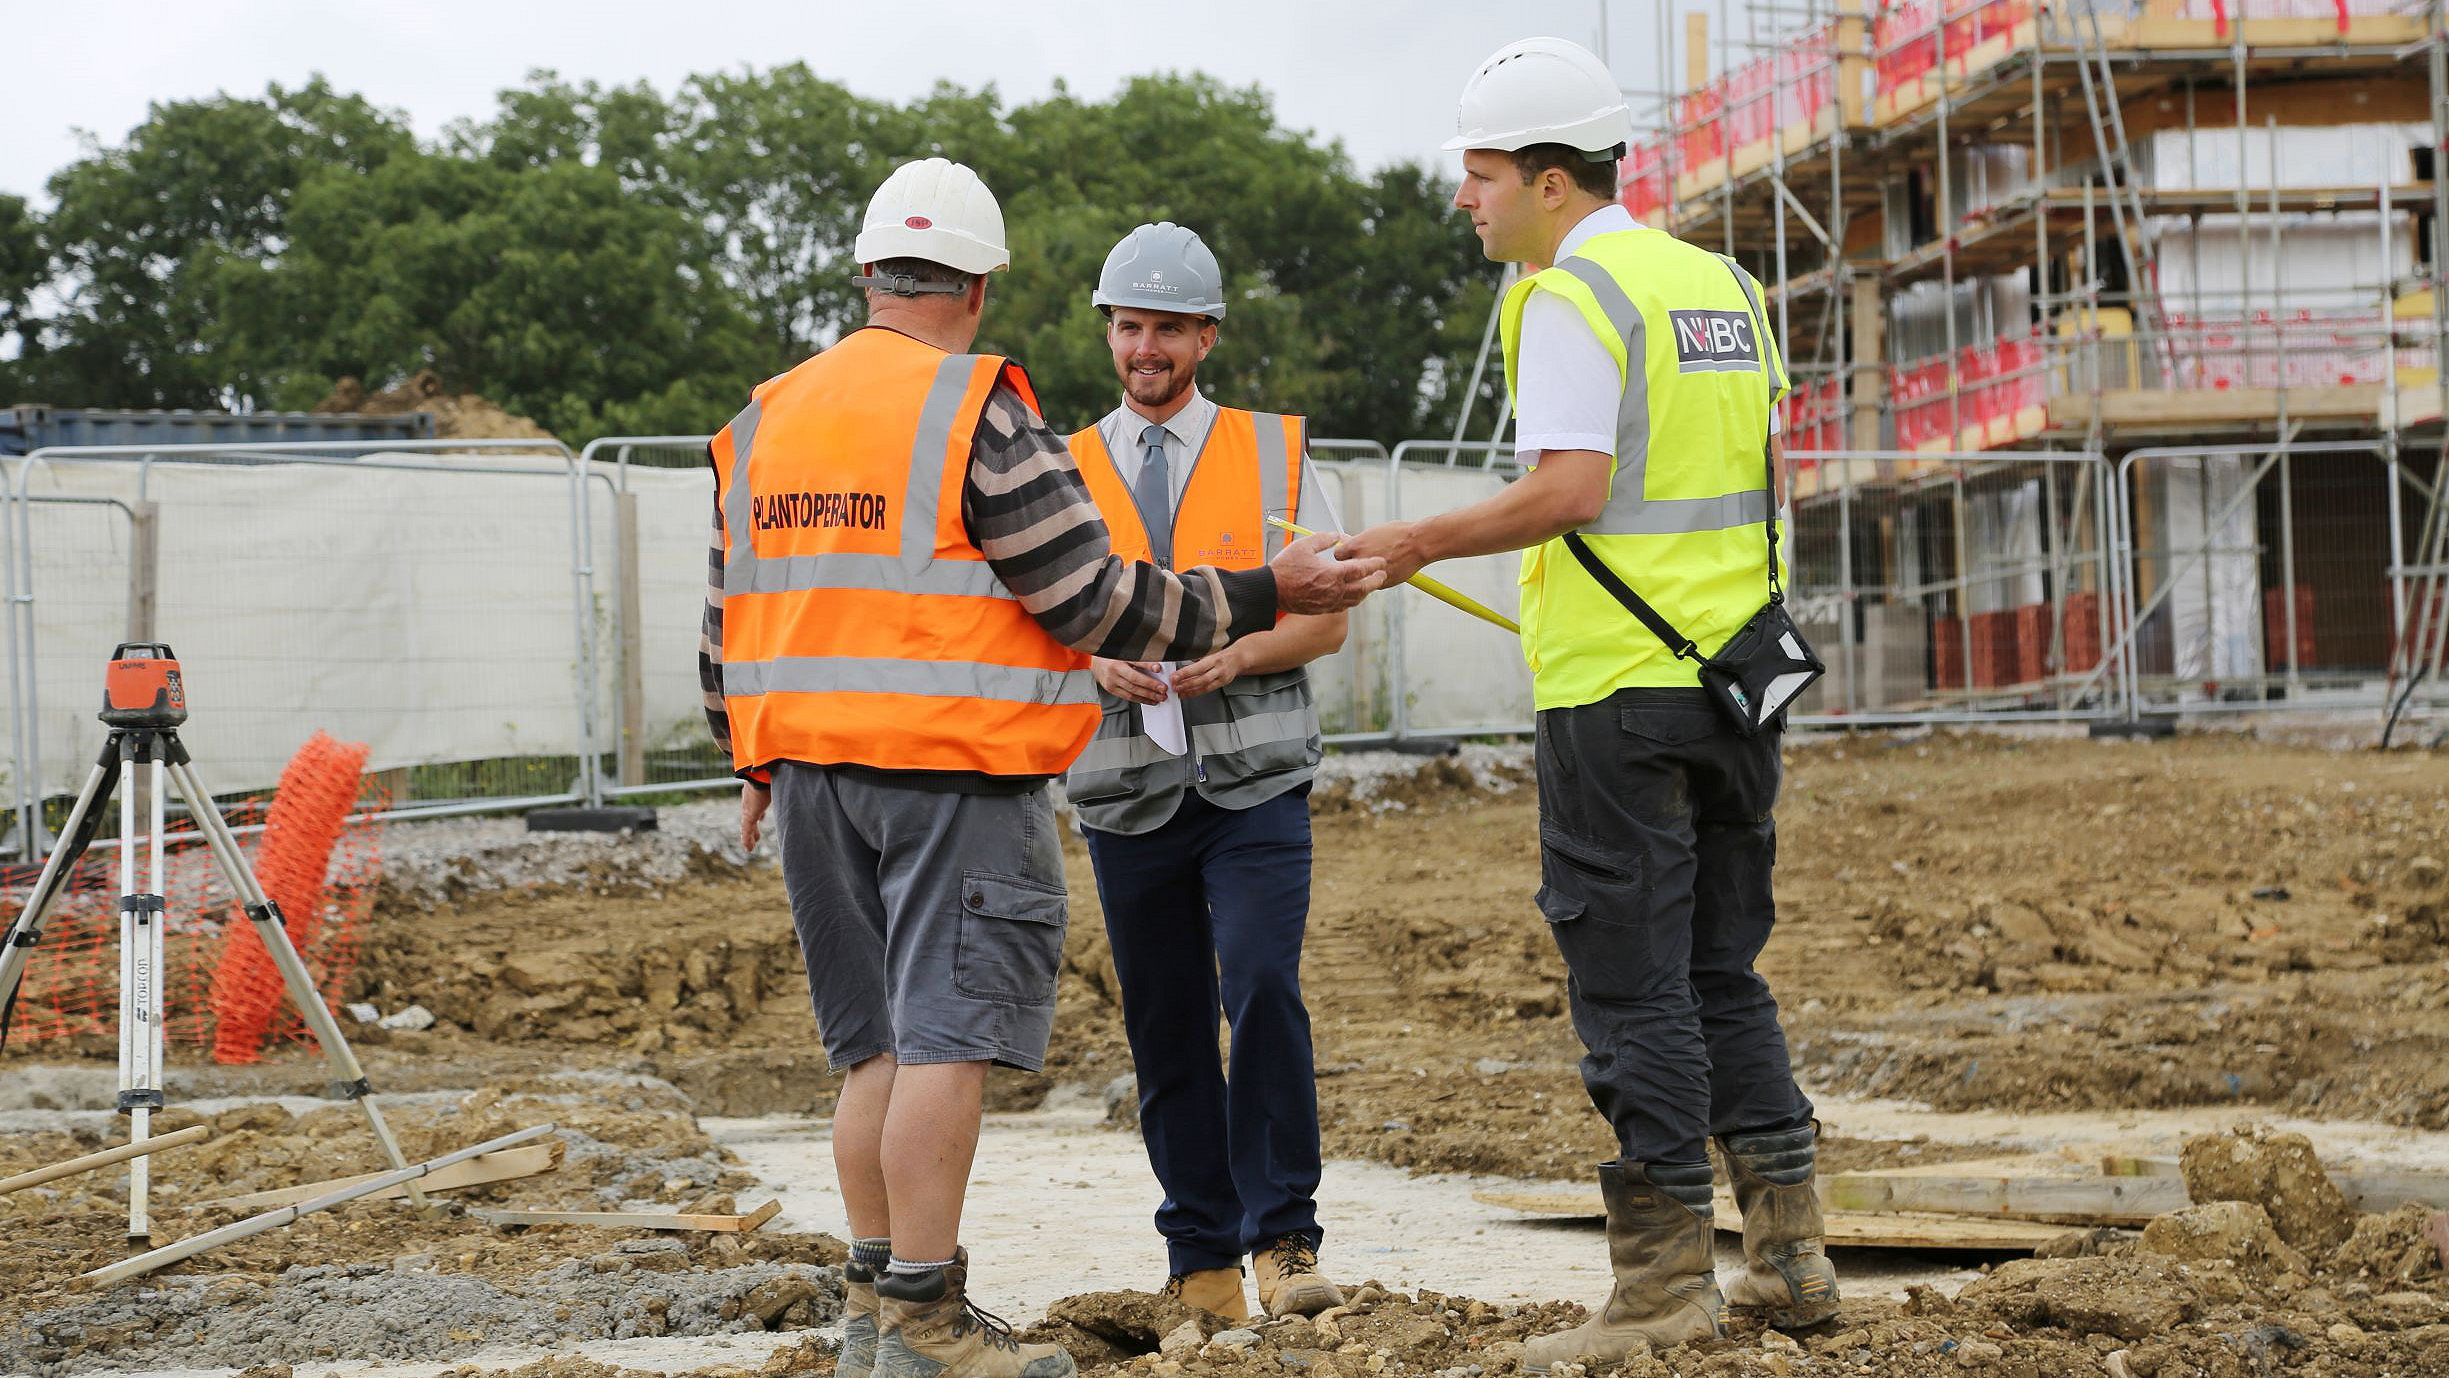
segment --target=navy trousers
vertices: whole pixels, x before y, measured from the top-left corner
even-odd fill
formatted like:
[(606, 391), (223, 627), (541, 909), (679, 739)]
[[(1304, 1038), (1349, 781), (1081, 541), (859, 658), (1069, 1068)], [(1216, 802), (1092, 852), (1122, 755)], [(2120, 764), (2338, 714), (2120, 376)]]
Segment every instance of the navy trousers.
[[(1290, 1232), (1318, 1239), (1315, 1199), (1321, 1168), (1312, 1043), (1298, 978), (1313, 861), (1306, 786), (1245, 810), (1227, 810), (1189, 792), (1172, 820), (1152, 833), (1130, 836), (1085, 830), (1121, 991), (1127, 1035), (1136, 1067), (1142, 1135), (1165, 1198), (1154, 1217), (1175, 1274), (1237, 1266), (1253, 1247)], [(1219, 1060), (1219, 1013), (1230, 1027), (1230, 1075)]]

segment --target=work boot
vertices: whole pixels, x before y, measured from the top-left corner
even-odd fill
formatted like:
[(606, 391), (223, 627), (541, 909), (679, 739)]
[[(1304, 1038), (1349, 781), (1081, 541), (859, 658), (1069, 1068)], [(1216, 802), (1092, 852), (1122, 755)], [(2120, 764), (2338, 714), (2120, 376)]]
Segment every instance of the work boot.
[(1171, 1276), (1165, 1284), (1164, 1294), (1188, 1305), (1231, 1321), (1240, 1322), (1250, 1320), (1240, 1267), (1199, 1270)]
[(879, 1300), (875, 1272), (868, 1267), (853, 1260), (844, 1262), (842, 1270), (845, 1287), (845, 1322), (836, 1371), (837, 1378), (871, 1378), (875, 1363), (878, 1334)]
[(880, 1337), (875, 1353), (874, 1378), (1072, 1378), (1078, 1372), (1073, 1358), (1058, 1344), (1021, 1344), (1007, 1323), (979, 1308), (966, 1297), (967, 1251), (959, 1250), (953, 1263), (923, 1275), (886, 1274), (877, 1280)]
[(1261, 1308), (1270, 1316), (1312, 1315), (1345, 1302), (1341, 1290), (1319, 1273), (1316, 1246), (1309, 1237), (1291, 1232), (1269, 1242), (1252, 1256)]
[(1615, 1162), (1598, 1165), (1598, 1174), (1606, 1207), (1606, 1229), (1614, 1286), (1597, 1313), (1577, 1328), (1532, 1339), (1525, 1346), (1521, 1364), (1528, 1372), (1545, 1373), (1553, 1364), (1581, 1360), (1610, 1365), (1646, 1348), (1661, 1349), (1721, 1335), (1724, 1305), (1714, 1275), (1711, 1170), (1708, 1165), (1670, 1165)]
[(1728, 1306), (1763, 1309), (1771, 1325), (1785, 1331), (1829, 1321), (1838, 1311), (1839, 1295), (1835, 1270), (1824, 1249), (1822, 1208), (1815, 1189), (1816, 1125), (1791, 1130), (1728, 1135), (1718, 1140), (1743, 1220), (1744, 1269), (1727, 1291)]

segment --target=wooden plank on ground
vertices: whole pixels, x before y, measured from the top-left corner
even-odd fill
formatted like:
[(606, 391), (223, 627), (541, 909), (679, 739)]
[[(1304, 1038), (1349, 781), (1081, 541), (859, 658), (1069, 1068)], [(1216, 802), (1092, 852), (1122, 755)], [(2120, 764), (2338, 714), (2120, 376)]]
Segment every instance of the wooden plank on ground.
[[(1829, 1244), (1848, 1247), (1901, 1248), (1945, 1251), (2030, 1252), (2065, 1232), (2063, 1227), (2028, 1222), (1903, 1213), (1882, 1214), (1831, 1212), (1824, 1217), (1824, 1237)], [(1526, 1214), (1567, 1218), (1598, 1219), (1604, 1212), (1596, 1191), (1561, 1188), (1487, 1189), (1473, 1193), (1475, 1201)], [(1722, 1192), (1717, 1199), (1715, 1223), (1721, 1231), (1740, 1234), (1741, 1217), (1730, 1197)]]
[(2140, 1226), (2158, 1215), (2190, 1205), (2182, 1179), (2157, 1176), (2116, 1177), (1995, 1173), (1966, 1174), (1857, 1172), (1827, 1175), (1820, 1180), (1820, 1194), (1827, 1209), (1876, 1213), (1917, 1212), (2078, 1225)]
[(770, 1201), (745, 1214), (567, 1211), (503, 1209), (475, 1209), (469, 1213), (488, 1223), (498, 1225), (539, 1225), (554, 1224), (617, 1228), (727, 1232), (753, 1232), (778, 1214), (781, 1208), (778, 1200)]
[[(2329, 1171), (2328, 1175), (2353, 1207), (2363, 1213), (2383, 1213), (2408, 1204), (2421, 1204), (2437, 1209), (2449, 1208), (2449, 1173), (2422, 1171), (2376, 1170)], [(2180, 1161), (2172, 1156), (2108, 1155), (2100, 1163), (2104, 1174), (2126, 1177), (2158, 1177), (2181, 1181)]]
[[(565, 1145), (557, 1140), (484, 1154), (438, 1169), (419, 1180), (416, 1185), (428, 1192), (523, 1178), (555, 1169), (562, 1160)], [(263, 1210), (296, 1203), (384, 1174), (372, 1173), (190, 1204), (189, 1209), (212, 1208)], [(406, 1196), (405, 1184), (360, 1199), (379, 1200)]]
[(169, 1134), (116, 1146), (17, 1174), (0, 1180), (0, 1195), (140, 1157), (187, 1145), (209, 1137), (211, 1132), (209, 1126), (195, 1125)]

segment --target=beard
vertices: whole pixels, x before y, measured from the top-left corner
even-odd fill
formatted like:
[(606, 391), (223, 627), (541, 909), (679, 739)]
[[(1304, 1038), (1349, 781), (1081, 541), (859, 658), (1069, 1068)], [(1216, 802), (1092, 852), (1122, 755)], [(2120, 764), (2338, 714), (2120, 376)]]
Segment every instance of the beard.
[(1168, 365), (1165, 373), (1149, 375), (1126, 369), (1122, 379), (1128, 398), (1144, 407), (1160, 407), (1171, 403), (1183, 394), (1192, 384), (1194, 372), (1191, 368)]

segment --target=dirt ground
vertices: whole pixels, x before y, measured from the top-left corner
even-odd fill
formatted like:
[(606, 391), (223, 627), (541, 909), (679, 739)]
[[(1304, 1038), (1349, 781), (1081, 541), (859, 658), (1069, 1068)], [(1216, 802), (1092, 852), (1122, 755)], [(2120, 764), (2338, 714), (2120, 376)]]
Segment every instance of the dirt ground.
[[(1810, 1089), (2004, 1112), (2221, 1106), (2439, 1130), (2449, 1125), (2449, 767), (2437, 753), (2338, 753), (2223, 735), (2125, 743), (2033, 736), (1862, 734), (1795, 743), (1780, 817), (1780, 927), (1761, 964), (1781, 997), (1800, 1075)], [(1328, 1153), (1418, 1168), (1577, 1180), (1613, 1149), (1580, 1088), (1560, 962), (1531, 902), (1539, 867), (1531, 790), (1464, 789), (1459, 772), (1435, 770), (1395, 795), (1316, 801), (1317, 871), (1304, 979), (1314, 1022)], [(652, 1074), (686, 1093), (674, 1116), (823, 1112), (830, 1100), (796, 952), (771, 872), (712, 867), (660, 891), (505, 893), (378, 904), (354, 993), (387, 1011), (422, 1003), (440, 1020), (424, 1033), (365, 1033), (363, 1056), (385, 1090), (525, 1084), (544, 1068)], [(1736, 1338), (1624, 1366), (1626, 1374), (1935, 1373), (2189, 1375), (2449, 1373), (2449, 1289), (2419, 1213), (2346, 1220), (2346, 1235), (2264, 1249), (2252, 1221), (2221, 1215), (2092, 1255), (2008, 1262), (1958, 1295), (1855, 1303), (1821, 1334)], [(1271, 1326), (1248, 1351), (1212, 1341), (1146, 1353), (1163, 1334), (1090, 1343), (1128, 1305), (1086, 1302), (1047, 1321), (1090, 1362), (1214, 1378), (1315, 1368), (1320, 1375), (1506, 1373), (1509, 1345), (1579, 1308), (1512, 1308), (1387, 1293), (1321, 1332)], [(1025, 1108), (1057, 1081), (1104, 1085), (1130, 1070), (1085, 854), (1069, 849), (1074, 913), (1048, 1078), (997, 1075), (992, 1103)], [(1980, 1154), (1983, 1145), (1831, 1139), (1825, 1168), (1877, 1167)], [(63, 1243), (51, 1257), (12, 1262), (0, 1325), (85, 1259)], [(214, 1078), (226, 1093), (302, 1091), (321, 1079), (313, 1063), (294, 1056)], [(341, 1248), (349, 1216), (320, 1231), (287, 1230), (267, 1250)], [(831, 1359), (815, 1344), (776, 1351), (771, 1372), (823, 1371)], [(0, 1174), (63, 1148), (0, 1135)], [(543, 1378), (591, 1378), (602, 1366), (561, 1360), (519, 1371)], [(815, 1262), (827, 1246), (813, 1239), (787, 1246)]]
[[(2056, 1110), (2231, 1105), (2449, 1128), (2449, 762), (2434, 754), (2343, 754), (2214, 735), (2154, 743), (1883, 733), (1818, 739), (1791, 749), (1779, 839), (1780, 926), (1760, 964), (1781, 997), (1801, 1076), (1812, 1089), (1920, 1100), (1944, 1109)], [(1305, 966), (1330, 1152), (1431, 1169), (1573, 1178), (1612, 1150), (1580, 1087), (1560, 959), (1529, 898), (1537, 887), (1536, 805), (1526, 781), (1509, 793), (1472, 792), (1437, 771), (1368, 807), (1318, 800), (1314, 894)], [(809, 1113), (830, 1104), (797, 950), (769, 874), (709, 875), (653, 896), (572, 892), (479, 896), (441, 909), (380, 905), (358, 983), (383, 1010), (423, 1002), (443, 1023), (382, 1050), (412, 1079), (438, 1064), (522, 1064), (544, 1047), (579, 1065), (627, 1065), (673, 1080), (704, 1114)], [(1026, 1107), (1053, 1081), (1105, 1082), (1130, 1070), (1092, 877), (1075, 838), (1067, 850), (1074, 913), (1047, 1078), (997, 1077), (997, 1108)], [(1840, 1169), (1913, 1161), (1912, 1145), (1834, 1143), (1829, 1160)]]

